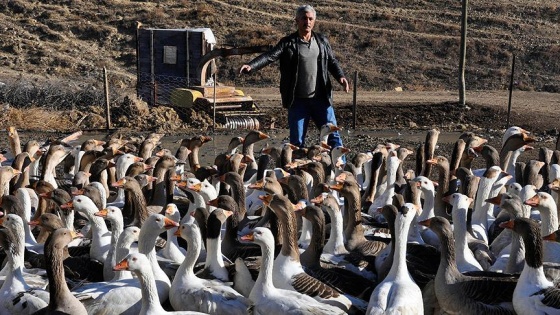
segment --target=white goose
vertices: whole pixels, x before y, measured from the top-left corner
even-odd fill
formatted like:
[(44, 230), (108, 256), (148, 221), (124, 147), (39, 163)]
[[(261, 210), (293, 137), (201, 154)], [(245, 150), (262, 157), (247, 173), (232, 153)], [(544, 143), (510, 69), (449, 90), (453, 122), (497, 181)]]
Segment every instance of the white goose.
[(114, 275), (113, 268), (117, 262), (115, 257), (115, 253), (117, 245), (118, 240), (123, 230), (123, 218), (121, 210), (118, 207), (110, 206), (105, 209), (103, 209), (95, 213), (93, 215), (109, 220), (111, 223), (111, 237), (110, 248), (103, 266), (103, 276), (106, 281), (113, 279)]
[[(541, 235), (550, 235), (558, 229), (558, 221), (557, 206), (551, 195), (545, 192), (539, 192), (534, 196), (523, 203), (535, 208), (540, 212), (542, 221), (541, 222)], [(549, 241), (543, 241), (543, 253), (544, 255), (543, 260), (546, 262), (560, 262), (560, 243)]]
[(174, 309), (178, 310), (199, 311), (211, 314), (246, 314), (250, 305), (249, 301), (235, 290), (218, 280), (210, 280), (202, 279), (194, 274), (193, 268), (199, 255), (201, 244), (200, 228), (194, 224), (184, 223), (176, 233), (181, 235), (188, 242), (188, 249), (186, 258), (178, 270), (172, 283), (169, 298)]
[[(133, 226), (129, 226), (123, 230), (119, 237), (115, 250), (114, 257), (116, 262), (121, 261), (130, 253), (137, 252), (137, 248), (131, 249), (132, 243), (137, 242), (139, 238), (140, 232), (140, 228)], [(111, 281), (115, 282), (121, 280), (128, 279), (132, 279), (132, 274), (128, 271), (114, 271), (114, 277)]]
[(419, 226), (415, 223), (426, 220), (435, 216), (435, 210), (434, 212), (435, 202), (435, 198), (436, 194), (435, 187), (434, 183), (428, 178), (424, 176), (418, 176), (412, 180), (420, 190), (424, 197), (424, 202), (421, 213), (417, 217), (416, 222), (413, 222), (411, 226), (421, 231), (422, 239), (418, 241), (421, 245), (421, 240), (437, 248), (440, 244), (439, 239), (435, 233), (427, 227)]
[(560, 314), (560, 307), (557, 302), (560, 298), (560, 289), (556, 288), (553, 283), (546, 278), (543, 269), (543, 261), (542, 242), (538, 224), (533, 220), (525, 218), (518, 218), (502, 223), (500, 226), (510, 229), (520, 234), (526, 247), (525, 258), (525, 264), (514, 291), (512, 300), (515, 311), (519, 314)]
[(100, 217), (94, 215), (99, 210), (93, 201), (89, 197), (82, 195), (77, 195), (69, 202), (61, 206), (61, 208), (73, 208), (88, 219), (91, 225), (92, 236), (90, 252), (90, 257), (104, 263), (107, 257), (111, 243), (111, 235), (104, 220)]
[(280, 315), (287, 314), (345, 314), (345, 312), (335, 307), (321, 303), (306, 295), (301, 294), (295, 291), (279, 289), (273, 285), (272, 274), (274, 255), (274, 238), (271, 232), (267, 228), (257, 227), (249, 234), (241, 237), (242, 240), (256, 243), (261, 246), (262, 254), (262, 263), (259, 275), (249, 297), (254, 304), (253, 310), (255, 314)]
[(392, 203), (392, 200), (395, 193), (395, 186), (396, 178), (398, 167), (401, 162), (397, 156), (395, 151), (391, 151), (387, 159), (387, 174), (386, 187), (382, 194), (374, 200), (372, 204), (367, 211), (370, 216), (377, 216), (377, 209)]
[[(133, 154), (128, 153), (118, 156), (115, 165), (115, 176), (117, 180), (121, 179), (121, 178), (125, 177), (127, 171), (129, 166), (137, 162), (143, 161), (143, 159)], [(116, 197), (109, 205), (118, 207), (123, 208), (125, 201), (125, 194), (123, 188), (118, 188)]]
[[(140, 285), (137, 279), (127, 279), (114, 282), (90, 283), (73, 289), (74, 292), (89, 299), (82, 300), (89, 314), (108, 314), (138, 314), (142, 306), (142, 294)], [(179, 224), (159, 214), (153, 214), (146, 219), (140, 231), (138, 250), (147, 256), (157, 283), (157, 289), (160, 302), (164, 302), (169, 297), (170, 280), (157, 263), (155, 256), (155, 241), (159, 234), (170, 228), (175, 227)]]
[[(178, 264), (181, 264), (185, 258), (186, 253), (185, 249), (179, 246), (175, 233), (178, 228), (172, 228), (167, 231), (167, 240), (165, 246), (158, 254)], [(170, 219), (176, 222), (180, 222), (181, 219), (179, 211), (176, 205), (172, 203), (167, 205), (165, 212), (165, 216)]]
[(398, 214), (395, 223), (395, 250), (393, 263), (387, 277), (376, 287), (371, 296), (366, 314), (423, 314), (423, 306), (422, 293), (419, 287), (413, 280), (408, 271), (406, 261), (407, 237), (410, 225), (415, 216), (416, 208), (413, 204), (407, 203)]
[(453, 233), (455, 242), (456, 254), (456, 262), (458, 270), (462, 273), (470, 271), (482, 271), (483, 269), (479, 262), (475, 258), (467, 243), (467, 218), (468, 208), (472, 201), (472, 199), (460, 193), (455, 193), (444, 198), (448, 202), (452, 205)]
[(474, 205), (472, 219), (472, 227), (474, 236), (478, 239), (482, 240), (486, 243), (488, 243), (488, 238), (487, 234), (489, 223), (488, 224), (489, 213), (493, 213), (493, 205), (485, 200), (495, 196), (491, 196), (492, 187), (497, 180), (501, 172), (501, 168), (498, 166), (494, 166), (485, 171), (485, 176), (481, 177), (478, 188)]
[(138, 253), (128, 254), (126, 258), (114, 266), (114, 271), (125, 271), (123, 270), (133, 271), (136, 275), (140, 282), (140, 286), (142, 291), (142, 306), (139, 313), (141, 315), (179, 314), (190, 315), (205, 314), (203, 313), (186, 311), (169, 312), (164, 309), (160, 303), (157, 291), (157, 287), (148, 258), (144, 254)]

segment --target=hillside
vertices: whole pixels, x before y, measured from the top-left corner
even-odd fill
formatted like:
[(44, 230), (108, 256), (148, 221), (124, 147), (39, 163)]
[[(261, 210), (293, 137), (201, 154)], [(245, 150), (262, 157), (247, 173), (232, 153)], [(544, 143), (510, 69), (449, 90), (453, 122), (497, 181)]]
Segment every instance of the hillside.
[[(106, 67), (113, 75), (111, 80), (123, 88), (133, 88), (135, 83), (135, 39), (136, 21), (140, 21), (144, 27), (171, 28), (194, 27), (211, 27), (221, 47), (267, 44), (274, 44), (283, 35), (294, 30), (293, 13), (299, 2), (270, 0), (202, 1), (177, 0), (145, 1), (101, 0), (97, 1), (75, 0), (9, 0), (0, 2), (0, 64), (3, 68), (0, 81), (6, 81), (12, 78), (68, 78), (86, 81), (91, 73)], [(372, 90), (389, 90), (399, 86), (407, 90), (444, 90), (455, 89), (460, 26), (460, 1), (425, 0), (363, 1), (312, 1), (318, 12), (317, 30), (328, 35), (348, 76), (359, 70), (359, 83), (362, 88)], [(513, 53), (517, 56), (517, 83), (520, 90), (560, 92), (560, 6), (556, 0), (529, 1), (522, 0), (469, 1), (467, 88), (473, 90), (494, 90), (507, 88)], [(257, 75), (240, 79), (236, 77), (236, 69), (251, 56), (229, 58), (219, 62), (219, 78), (224, 82), (247, 86), (275, 86), (278, 76), (274, 67), (266, 68)]]

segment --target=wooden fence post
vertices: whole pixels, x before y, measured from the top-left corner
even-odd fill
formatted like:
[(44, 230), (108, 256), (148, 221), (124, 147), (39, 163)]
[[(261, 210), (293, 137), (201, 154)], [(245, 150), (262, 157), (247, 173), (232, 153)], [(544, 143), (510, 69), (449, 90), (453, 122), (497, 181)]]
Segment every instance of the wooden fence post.
[(111, 129), (110, 105), (109, 91), (108, 80), (107, 71), (106, 67), (103, 68), (104, 88), (105, 95), (106, 113), (106, 128), (107, 130)]
[(355, 71), (354, 75), (353, 92), (353, 129), (356, 129), (357, 115), (357, 91), (358, 75), (358, 71)]

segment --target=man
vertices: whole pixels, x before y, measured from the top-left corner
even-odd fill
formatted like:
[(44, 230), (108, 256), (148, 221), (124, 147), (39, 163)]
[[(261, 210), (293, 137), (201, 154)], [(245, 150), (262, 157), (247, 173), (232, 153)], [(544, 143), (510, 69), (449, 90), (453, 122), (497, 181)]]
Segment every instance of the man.
[[(349, 92), (349, 85), (326, 37), (321, 34), (312, 31), (316, 20), (316, 12), (311, 5), (302, 5), (296, 11), (296, 17), (297, 31), (281, 39), (276, 46), (269, 51), (257, 57), (241, 67), (240, 73), (249, 73), (260, 69), (274, 62), (279, 59), (281, 76), (280, 83), (280, 90), (283, 107), (288, 108), (288, 122), (290, 130), (290, 143), (300, 147), (304, 147), (307, 128), (311, 118), (318, 128), (327, 123), (337, 125), (334, 110), (332, 104), (332, 88), (329, 73), (342, 85), (345, 91)], [(330, 134), (327, 142), (332, 148), (343, 145), (338, 131)]]

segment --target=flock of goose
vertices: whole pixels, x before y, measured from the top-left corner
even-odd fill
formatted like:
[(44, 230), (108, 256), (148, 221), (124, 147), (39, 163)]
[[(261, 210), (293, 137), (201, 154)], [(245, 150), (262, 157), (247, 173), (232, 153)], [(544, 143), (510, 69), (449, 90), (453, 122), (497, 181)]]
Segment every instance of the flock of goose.
[[(535, 140), (524, 128), (512, 127), (505, 131), (500, 149), (473, 133), (465, 132), (457, 139), (451, 157), (437, 155), (438, 130), (427, 131), (426, 141), (414, 151), (392, 143), (381, 144), (367, 152), (351, 153), (347, 147), (328, 148), (327, 137), (340, 128), (327, 124), (320, 129), (319, 144), (300, 149), (289, 144), (266, 146), (255, 155), (254, 144), (270, 138), (263, 132), (250, 130), (245, 137), (233, 137), (227, 149), (215, 157), (213, 165), (200, 165), (199, 148), (213, 139), (202, 135), (183, 140), (175, 153), (161, 146), (161, 133), (133, 139), (80, 140), (80, 131), (64, 138), (40, 142), (33, 139), (22, 145), (16, 129), (9, 127), (10, 159), (0, 156), (0, 262), (0, 314), (348, 314), (560, 314), (560, 234), (557, 230), (560, 183), (560, 151), (540, 147), (538, 160), (519, 159)], [(402, 161), (415, 158), (414, 169), (405, 170)], [(472, 168), (474, 159), (484, 160), (485, 169)]]

